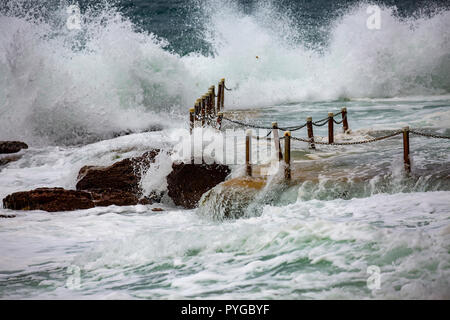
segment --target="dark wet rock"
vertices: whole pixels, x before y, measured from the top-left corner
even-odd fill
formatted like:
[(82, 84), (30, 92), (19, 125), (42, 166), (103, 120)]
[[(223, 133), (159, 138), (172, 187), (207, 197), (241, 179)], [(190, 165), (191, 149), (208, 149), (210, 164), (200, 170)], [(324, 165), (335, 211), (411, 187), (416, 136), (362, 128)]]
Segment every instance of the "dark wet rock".
[[(51, 212), (60, 211), (68, 211), (93, 208), (94, 207), (115, 205), (122, 206), (142, 204), (147, 205), (160, 201), (163, 194), (154, 193), (143, 198), (138, 186), (141, 179), (160, 150), (152, 150), (139, 157), (122, 160), (108, 167), (99, 167), (87, 166), (82, 168), (79, 173), (79, 180), (76, 186), (76, 190), (66, 190), (62, 188), (41, 188), (29, 191), (13, 193), (2, 200), (4, 208), (16, 210), (42, 210)], [(224, 181), (231, 171), (228, 166), (216, 164), (209, 165), (185, 164), (172, 164), (173, 171), (167, 176), (168, 188), (168, 194), (176, 204), (188, 208), (194, 208), (203, 194), (218, 184)]]
[(161, 195), (152, 194), (146, 197), (142, 197), (139, 187), (139, 183), (142, 176), (148, 169), (150, 165), (154, 160), (160, 150), (152, 150), (139, 157), (131, 158), (120, 161), (108, 167), (85, 166), (80, 170), (76, 187), (77, 190), (66, 190), (62, 188), (41, 188), (30, 191), (18, 192), (7, 196), (3, 201), (3, 207), (15, 210), (42, 210), (51, 212), (60, 211), (70, 211), (111, 205), (124, 206), (142, 204), (146, 205), (151, 204), (160, 200)]
[(195, 164), (175, 163), (172, 165), (173, 171), (167, 176), (168, 190), (168, 195), (173, 200), (176, 205), (191, 209), (196, 207), (198, 202), (204, 193), (208, 191), (220, 183), (224, 181), (231, 171), (229, 167), (225, 165), (215, 164)]
[(144, 196), (141, 194), (140, 193), (141, 197), (139, 204), (148, 205), (146, 204), (160, 203), (162, 200), (166, 192), (157, 192), (153, 191), (148, 194)]
[(5, 219), (10, 218), (15, 218), (16, 216), (17, 215), (4, 214), (0, 214), (0, 218), (7, 218)]
[(0, 141), (0, 154), (16, 153), (23, 149), (28, 149), (28, 145), (26, 143), (18, 141)]
[(108, 189), (100, 189), (98, 190), (90, 190), (92, 195), (95, 206), (108, 206), (112, 205), (123, 206), (135, 205), (139, 204), (146, 205), (152, 204), (156, 201), (149, 197), (144, 197), (140, 198), (137, 194), (130, 192), (120, 190)]
[(3, 204), (4, 208), (15, 210), (42, 210), (50, 212), (63, 211), (68, 211), (93, 208), (95, 205), (91, 193), (82, 191), (68, 190), (61, 188), (39, 188), (34, 190), (22, 192), (17, 192), (7, 196), (3, 200)]
[(66, 190), (62, 188), (39, 188), (34, 190), (22, 192), (17, 192), (7, 196), (3, 200), (3, 205), (5, 209), (20, 210), (42, 210), (50, 212), (65, 211), (70, 211), (93, 208), (94, 207), (103, 207), (112, 205), (123, 206), (142, 204), (152, 204), (153, 202), (146, 198), (139, 199), (137, 195), (133, 193), (120, 190), (106, 189), (88, 191), (70, 190)]
[(103, 207), (112, 205), (123, 206), (135, 205), (139, 203), (139, 199), (136, 194), (120, 190), (108, 189), (102, 189), (98, 190), (90, 190), (90, 191), (94, 205), (95, 206)]
[(158, 154), (159, 150), (156, 149), (145, 153), (142, 156), (133, 158), (125, 159), (107, 167), (89, 166), (82, 167), (79, 172), (78, 178), (78, 182), (76, 185), (76, 190), (120, 190), (137, 194), (140, 194), (139, 185), (141, 178), (145, 173), (150, 165)]

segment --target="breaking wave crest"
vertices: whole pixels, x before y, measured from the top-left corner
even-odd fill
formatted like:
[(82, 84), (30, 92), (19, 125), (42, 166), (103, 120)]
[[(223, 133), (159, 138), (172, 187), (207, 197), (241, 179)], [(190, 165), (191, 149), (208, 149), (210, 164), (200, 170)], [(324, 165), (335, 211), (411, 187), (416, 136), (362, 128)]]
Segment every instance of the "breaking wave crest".
[(68, 4), (63, 1), (46, 10), (36, 5), (26, 6), (26, 0), (9, 0), (0, 12), (0, 138), (5, 139), (21, 139), (39, 144), (77, 144), (110, 137), (119, 132), (148, 130), (168, 126), (182, 126), (186, 108), (211, 85), (226, 76), (228, 86), (235, 89), (227, 94), (227, 108), (249, 108), (313, 100), (330, 100), (358, 98), (377, 98), (447, 94), (450, 90), (450, 12), (445, 10), (437, 11), (432, 15), (409, 18), (399, 18), (392, 7), (381, 8), (381, 29), (369, 30), (366, 25), (368, 4), (361, 3), (351, 8), (330, 23), (327, 45), (318, 48), (304, 41), (301, 30), (309, 26), (294, 21), (288, 13), (284, 14), (269, 1), (264, 1), (245, 14), (234, 1), (194, 2), (200, 9), (200, 18), (193, 19), (201, 30), (201, 36), (210, 44), (211, 52), (206, 55), (195, 51), (183, 56), (168, 49), (168, 42), (149, 32), (142, 31), (114, 6), (105, 2), (83, 10), (81, 30), (67, 30), (66, 25)]

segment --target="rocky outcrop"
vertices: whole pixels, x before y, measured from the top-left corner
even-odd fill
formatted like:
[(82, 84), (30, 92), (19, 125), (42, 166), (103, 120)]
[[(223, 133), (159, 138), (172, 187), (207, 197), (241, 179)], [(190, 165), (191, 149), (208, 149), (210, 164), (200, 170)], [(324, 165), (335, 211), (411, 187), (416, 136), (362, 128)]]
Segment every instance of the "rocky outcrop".
[(94, 190), (98, 192), (100, 190), (112, 190), (129, 192), (139, 194), (139, 185), (142, 175), (144, 175), (150, 165), (158, 154), (159, 150), (156, 149), (145, 153), (142, 156), (133, 158), (125, 159), (107, 167), (89, 166), (82, 167), (79, 172), (78, 179), (76, 186), (76, 190)]
[(31, 191), (17, 192), (12, 194), (3, 199), (3, 205), (5, 209), (22, 210), (42, 210), (51, 212), (60, 211), (68, 211), (93, 208), (95, 205), (93, 201), (91, 193), (82, 191), (68, 190), (61, 188), (39, 188)]
[(196, 207), (198, 202), (204, 193), (208, 191), (220, 183), (224, 181), (231, 171), (229, 167), (225, 165), (215, 164), (195, 164), (175, 163), (172, 165), (173, 171), (167, 176), (168, 190), (168, 195), (173, 200), (176, 205), (191, 209)]
[(108, 189), (102, 189), (100, 190), (94, 190), (88, 191), (91, 193), (93, 201), (95, 206), (100, 207), (114, 205), (121, 206), (125, 206), (141, 204), (151, 204), (152, 202), (145, 198), (139, 199), (139, 196), (134, 193), (120, 190)]
[(67, 190), (60, 188), (39, 188), (34, 190), (22, 192), (17, 192), (10, 195), (3, 199), (3, 205), (5, 209), (20, 210), (41, 210), (50, 212), (69, 211), (93, 208), (94, 207), (101, 207), (113, 205), (122, 206), (142, 204), (146, 204), (149, 202), (145, 199), (139, 199), (134, 193), (117, 190), (103, 190), (89, 191)]
[(17, 192), (7, 196), (3, 201), (4, 208), (16, 210), (42, 210), (51, 212), (62, 211), (70, 211), (112, 205), (122, 206), (142, 204), (151, 204), (159, 199), (154, 195), (142, 199), (139, 184), (142, 175), (146, 172), (160, 150), (153, 150), (143, 154), (142, 156), (123, 160), (116, 163), (108, 167), (104, 167), (86, 166), (81, 169), (78, 176), (79, 181), (76, 186), (76, 190), (66, 190), (62, 188), (39, 188), (34, 190), (22, 192)]
[(26, 143), (17, 141), (0, 141), (0, 154), (15, 153), (16, 153), (23, 149), (28, 149), (28, 145)]
[[(62, 188), (39, 188), (31, 191), (17, 192), (7, 196), (3, 201), (4, 208), (16, 210), (42, 210), (51, 212), (81, 210), (101, 206), (117, 205), (122, 206), (142, 204), (151, 204), (158, 201), (161, 195), (153, 194), (143, 198), (139, 186), (140, 181), (160, 150), (152, 150), (139, 157), (122, 160), (108, 167), (85, 166), (80, 170), (76, 190), (66, 190)], [(224, 180), (231, 172), (228, 166), (216, 164), (209, 165), (205, 164), (201, 165), (195, 164), (174, 163), (172, 167), (173, 171), (167, 176), (168, 194), (177, 205), (187, 208), (195, 208), (202, 195)], [(158, 208), (153, 211), (163, 210)]]

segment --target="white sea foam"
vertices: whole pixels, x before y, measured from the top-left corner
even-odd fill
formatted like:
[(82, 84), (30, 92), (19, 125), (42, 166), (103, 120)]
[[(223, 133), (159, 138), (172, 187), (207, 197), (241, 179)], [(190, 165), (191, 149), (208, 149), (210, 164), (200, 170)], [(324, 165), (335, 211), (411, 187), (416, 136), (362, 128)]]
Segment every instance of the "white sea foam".
[[(34, 297), (77, 297), (89, 294), (99, 298), (107, 298), (113, 293), (123, 297), (146, 298), (251, 298), (255, 299), (268, 298), (449, 298), (449, 236), (444, 232), (448, 215), (448, 192), (430, 192), (416, 194), (379, 195), (364, 199), (298, 202), (284, 207), (266, 207), (260, 217), (218, 223), (203, 219), (187, 211), (172, 211), (160, 214), (142, 213), (127, 214), (127, 208), (94, 208), (74, 217), (73, 213), (51, 215), (50, 220), (47, 213), (29, 213), (2, 223), (0, 247), (4, 257), (0, 263), (1, 270), (13, 272), (0, 276), (2, 282), (13, 276), (25, 275), (38, 280), (40, 268), (45, 266), (53, 268), (55, 283), (44, 283), (28, 293)], [(71, 290), (63, 286), (68, 276), (66, 269), (71, 264), (82, 269), (81, 290)], [(372, 292), (366, 288), (367, 268), (371, 265), (379, 266), (382, 275), (381, 289)], [(2, 291), (3, 297), (15, 297), (14, 292)], [(5, 238), (13, 235), (17, 241), (12, 242)], [(134, 287), (142, 288), (135, 292)]]
[(309, 48), (298, 39), (299, 26), (268, 3), (256, 7), (252, 14), (244, 14), (231, 2), (221, 1), (208, 4), (201, 20), (205, 25), (207, 38), (215, 54), (207, 57), (193, 52), (183, 57), (165, 50), (165, 43), (151, 34), (136, 31), (132, 23), (110, 6), (106, 6), (86, 11), (81, 31), (67, 30), (61, 22), (67, 17), (63, 6), (51, 13), (52, 19), (24, 18), (25, 14), (18, 9), (0, 17), (0, 131), (1, 139), (26, 139), (35, 143), (75, 143), (98, 137), (109, 137), (111, 133), (126, 129), (141, 130), (154, 126), (180, 126), (179, 122), (161, 120), (183, 111), (212, 84), (222, 77), (227, 77), (227, 85), (235, 90), (227, 93), (226, 104), (228, 108), (247, 108), (310, 100), (322, 100), (344, 98), (374, 98), (444, 94), (449, 92), (450, 12), (444, 11), (429, 17), (401, 19), (395, 16), (393, 8), (381, 8), (382, 26), (380, 30), (368, 30), (366, 24), (367, 16), (365, 4), (357, 5), (332, 23), (329, 36), (329, 44), (319, 52)]

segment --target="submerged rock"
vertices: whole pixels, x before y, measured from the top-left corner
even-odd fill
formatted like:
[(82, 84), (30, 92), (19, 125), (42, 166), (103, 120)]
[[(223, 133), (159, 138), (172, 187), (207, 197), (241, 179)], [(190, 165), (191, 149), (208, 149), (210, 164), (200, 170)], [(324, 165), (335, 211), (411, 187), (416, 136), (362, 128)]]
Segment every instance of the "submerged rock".
[(18, 141), (0, 141), (0, 154), (15, 153), (16, 153), (23, 149), (28, 149), (28, 145), (26, 143)]
[(145, 173), (150, 165), (158, 154), (159, 150), (156, 149), (145, 153), (142, 156), (133, 158), (125, 159), (107, 167), (89, 166), (82, 167), (79, 172), (78, 181), (76, 185), (76, 190), (119, 190), (127, 192), (131, 192), (136, 194), (140, 194), (139, 185), (141, 178)]
[(172, 165), (173, 171), (167, 176), (168, 190), (168, 195), (173, 200), (176, 205), (191, 209), (196, 207), (198, 202), (204, 193), (208, 191), (220, 183), (224, 181), (231, 171), (228, 166), (219, 164), (195, 164), (175, 163)]
[[(285, 181), (282, 176), (276, 176), (269, 179), (265, 177), (239, 177), (223, 182), (204, 194), (199, 202), (199, 207), (197, 213), (202, 216), (215, 220), (236, 219), (246, 217), (260, 216), (265, 205), (278, 205), (282, 203), (286, 204), (296, 200), (297, 188), (290, 186), (290, 183)], [(284, 195), (293, 195), (293, 197), (289, 196), (287, 199), (283, 199)]]
[(14, 156), (10, 156), (0, 157), (0, 167), (4, 166), (9, 163), (12, 162), (19, 160), (21, 157), (21, 155), (12, 155)]
[(266, 185), (266, 180), (262, 178), (240, 177), (221, 183), (203, 195), (199, 203), (198, 214), (216, 220), (233, 219), (240, 218), (246, 215), (249, 207), (252, 202), (254, 202), (260, 192)]

